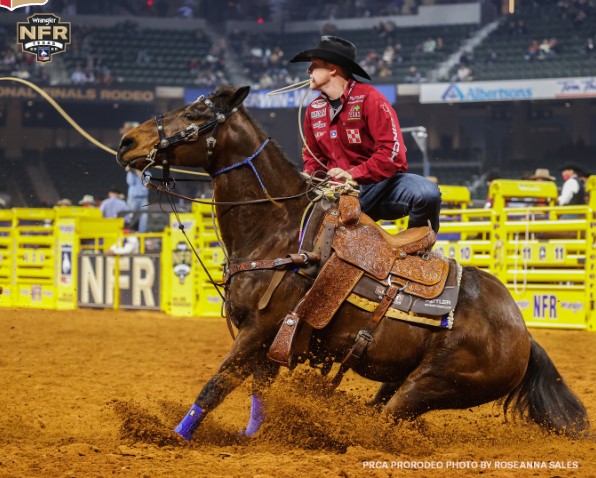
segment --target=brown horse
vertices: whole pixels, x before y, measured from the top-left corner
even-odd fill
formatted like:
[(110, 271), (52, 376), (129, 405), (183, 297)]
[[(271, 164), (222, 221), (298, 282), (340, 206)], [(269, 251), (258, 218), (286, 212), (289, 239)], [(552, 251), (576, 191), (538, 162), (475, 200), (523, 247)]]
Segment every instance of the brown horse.
[[(546, 352), (531, 336), (515, 302), (504, 285), (493, 276), (474, 267), (465, 267), (462, 272), (460, 293), (451, 330), (429, 327), (386, 318), (381, 321), (365, 354), (352, 368), (361, 376), (383, 383), (371, 403), (385, 405), (385, 409), (394, 419), (412, 418), (433, 409), (467, 408), (502, 398), (505, 408), (526, 416), (548, 430), (574, 437), (588, 431), (589, 424), (585, 408), (564, 382)], [(142, 169), (167, 157), (166, 165), (201, 167), (211, 175), (221, 236), (230, 261), (282, 258), (298, 251), (301, 219), (309, 200), (305, 194), (307, 182), (287, 159), (275, 142), (268, 142), (266, 134), (252, 120), (242, 104), (250, 88), (220, 87), (207, 98), (201, 97), (191, 104), (146, 122), (122, 137), (117, 159), (120, 164)], [(254, 376), (251, 415), (245, 433), (250, 436), (257, 431), (264, 418), (262, 395), (279, 370), (278, 364), (268, 360), (267, 353), (282, 320), (304, 295), (311, 283), (300, 274), (286, 273), (264, 309), (257, 306), (272, 280), (274, 270), (247, 270), (232, 276), (226, 287), (226, 312), (239, 331), (234, 343), (217, 372), (203, 388), (190, 410), (174, 431), (189, 440), (203, 418), (223, 401), (226, 396), (249, 376)], [(311, 363), (318, 363), (344, 356), (354, 343), (357, 332), (367, 324), (371, 314), (345, 302), (327, 327), (314, 331), (311, 341)], [(264, 198), (287, 198), (276, 202)]]

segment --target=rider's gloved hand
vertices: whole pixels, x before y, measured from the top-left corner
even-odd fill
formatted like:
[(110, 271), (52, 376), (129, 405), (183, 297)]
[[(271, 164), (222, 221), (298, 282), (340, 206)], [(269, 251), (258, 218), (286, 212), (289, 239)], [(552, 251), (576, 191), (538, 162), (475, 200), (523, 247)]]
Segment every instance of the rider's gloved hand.
[(347, 171), (344, 170), (336, 167), (329, 170), (328, 170), (327, 174), (335, 180), (339, 180), (338, 181), (342, 180), (346, 182), (350, 181), (353, 179), (351, 174)]

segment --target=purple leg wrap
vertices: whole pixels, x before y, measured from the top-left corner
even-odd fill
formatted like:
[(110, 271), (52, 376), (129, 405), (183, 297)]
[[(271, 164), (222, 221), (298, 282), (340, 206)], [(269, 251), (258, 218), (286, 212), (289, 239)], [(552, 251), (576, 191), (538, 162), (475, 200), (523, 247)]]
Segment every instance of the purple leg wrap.
[(191, 440), (192, 435), (201, 422), (204, 417), (203, 415), (203, 411), (199, 405), (193, 404), (189, 411), (186, 415), (174, 430), (177, 433), (181, 436), (186, 440)]
[(250, 414), (250, 419), (246, 429), (245, 428), (244, 434), (249, 437), (257, 433), (264, 420), (264, 413), (262, 401), (256, 395), (252, 395), (252, 402)]

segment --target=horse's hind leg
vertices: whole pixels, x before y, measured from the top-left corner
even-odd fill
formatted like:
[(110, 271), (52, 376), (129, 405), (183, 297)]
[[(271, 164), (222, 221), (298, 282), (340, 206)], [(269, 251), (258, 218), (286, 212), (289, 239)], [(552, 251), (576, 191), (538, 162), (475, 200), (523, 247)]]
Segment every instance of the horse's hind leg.
[(442, 398), (448, 398), (440, 396), (445, 392), (439, 392), (439, 390), (446, 390), (447, 384), (442, 384), (438, 382), (436, 377), (414, 377), (412, 380), (409, 376), (408, 378), (386, 403), (385, 410), (397, 420), (414, 418), (432, 409), (445, 407), (438, 407), (433, 405)]
[[(437, 375), (436, 370), (431, 367), (421, 366), (412, 372), (405, 380), (386, 404), (385, 410), (396, 419), (412, 419), (428, 411), (436, 409), (457, 408), (469, 405), (462, 402), (462, 397), (465, 397), (465, 393), (454, 385), (453, 381), (449, 382), (445, 379)], [(477, 403), (469, 403), (470, 407)]]
[(395, 393), (401, 384), (401, 382), (384, 382), (379, 388), (372, 400), (367, 403), (368, 406), (384, 405), (388, 402)]
[(258, 369), (267, 362), (266, 350), (262, 342), (263, 337), (261, 331), (253, 327), (240, 329), (240, 330), (230, 351), (225, 358), (216, 374), (205, 385), (187, 414), (177, 426), (174, 431), (187, 440), (191, 439), (192, 435), (206, 415), (220, 404), (227, 395)]
[(279, 371), (279, 364), (269, 361), (267, 361), (258, 369), (253, 374), (252, 398), (249, 422), (247, 426), (241, 433), (249, 437), (257, 433), (265, 418), (265, 413), (263, 401), (263, 394), (265, 390), (269, 388)]

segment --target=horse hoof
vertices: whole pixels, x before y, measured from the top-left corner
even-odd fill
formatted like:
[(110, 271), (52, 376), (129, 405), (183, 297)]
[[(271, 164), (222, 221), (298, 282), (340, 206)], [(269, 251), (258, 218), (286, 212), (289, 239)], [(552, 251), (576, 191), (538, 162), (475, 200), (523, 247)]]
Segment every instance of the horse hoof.
[(178, 425), (174, 430), (174, 432), (180, 436), (180, 437), (186, 441), (191, 441), (192, 437), (192, 432), (188, 430), (184, 430), (182, 426)]

